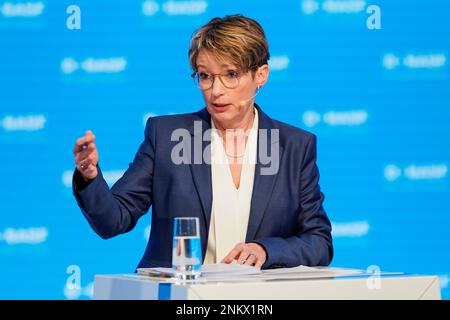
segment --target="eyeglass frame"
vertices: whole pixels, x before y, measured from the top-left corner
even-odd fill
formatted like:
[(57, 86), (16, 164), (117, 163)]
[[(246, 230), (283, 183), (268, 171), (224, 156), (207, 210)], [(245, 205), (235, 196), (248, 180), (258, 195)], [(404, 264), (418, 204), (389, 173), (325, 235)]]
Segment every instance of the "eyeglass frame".
[[(225, 74), (221, 73), (219, 73), (213, 74), (215, 73), (210, 73), (211, 77), (212, 75), (212, 80), (211, 85), (207, 88), (201, 88), (200, 85), (200, 80), (197, 81), (196, 85), (199, 89), (204, 90), (208, 90), (213, 87), (216, 76), (218, 76), (220, 81), (224, 86), (225, 88), (230, 89), (236, 89), (239, 85), (241, 77), (245, 74), (250, 71), (256, 71), (258, 67), (257, 65), (248, 68), (242, 71), (235, 71), (238, 73), (237, 84), (236, 86), (232, 87), (228, 87), (223, 81), (221, 76)], [(198, 70), (195, 70), (191, 75), (195, 84), (195, 79), (197, 75), (198, 78)]]

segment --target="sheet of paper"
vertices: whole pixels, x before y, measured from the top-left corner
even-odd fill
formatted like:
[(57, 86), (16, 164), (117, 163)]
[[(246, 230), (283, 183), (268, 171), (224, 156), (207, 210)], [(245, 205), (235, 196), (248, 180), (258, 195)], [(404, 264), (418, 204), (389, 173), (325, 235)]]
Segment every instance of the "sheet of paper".
[(261, 274), (261, 269), (253, 266), (246, 265), (232, 264), (209, 264), (202, 266), (202, 277), (210, 278), (213, 277), (234, 276), (232, 277), (241, 276), (254, 275)]
[[(203, 265), (200, 279), (196, 281), (239, 281), (289, 279), (303, 279), (326, 278), (364, 274), (364, 270), (343, 268), (317, 267), (300, 266), (289, 268), (268, 269), (262, 270), (253, 266), (233, 264), (210, 264), (208, 265)], [(137, 270), (139, 275), (153, 277), (169, 281), (175, 277), (173, 268), (161, 268), (141, 268)]]
[(166, 277), (170, 278), (175, 276), (174, 270), (171, 268), (158, 267), (156, 268), (139, 268), (137, 269), (137, 273), (141, 275), (151, 276), (158, 277)]
[(311, 267), (300, 265), (300, 266), (288, 268), (269, 269), (261, 271), (263, 274), (272, 275), (296, 274), (303, 275), (310, 275), (312, 276), (317, 275), (340, 276), (344, 275), (359, 274), (364, 272), (358, 269), (335, 268), (327, 267)]

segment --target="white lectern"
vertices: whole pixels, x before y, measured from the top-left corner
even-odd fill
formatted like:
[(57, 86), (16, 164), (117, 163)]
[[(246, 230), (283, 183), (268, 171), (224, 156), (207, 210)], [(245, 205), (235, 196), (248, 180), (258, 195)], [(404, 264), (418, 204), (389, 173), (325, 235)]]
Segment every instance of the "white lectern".
[(210, 280), (206, 281), (178, 282), (172, 280), (156, 279), (134, 274), (125, 274), (121, 275), (96, 275), (94, 283), (94, 299), (106, 299), (195, 300), (286, 300), (319, 299), (324, 300), (335, 299), (339, 300), (346, 299), (393, 299), (418, 300), (441, 299), (438, 277), (421, 275), (387, 274), (376, 277), (372, 275), (364, 274), (353, 276), (341, 276), (329, 278), (297, 278), (293, 277), (265, 280), (248, 278), (242, 279), (232, 279), (228, 281), (218, 281)]

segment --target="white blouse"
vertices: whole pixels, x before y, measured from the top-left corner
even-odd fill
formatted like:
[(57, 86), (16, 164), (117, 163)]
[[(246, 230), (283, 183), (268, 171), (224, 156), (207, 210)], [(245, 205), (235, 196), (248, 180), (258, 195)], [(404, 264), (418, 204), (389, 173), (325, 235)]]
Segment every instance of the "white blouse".
[(257, 151), (258, 129), (258, 110), (254, 108), (255, 117), (248, 138), (245, 148), (243, 159), (236, 158), (236, 161), (241, 161), (242, 165), (239, 188), (236, 187), (233, 181), (229, 162), (220, 136), (212, 119), (211, 146), (211, 158), (212, 190), (213, 196), (212, 203), (211, 218), (206, 255), (204, 262), (206, 264), (219, 263), (239, 242), (245, 242), (251, 205)]

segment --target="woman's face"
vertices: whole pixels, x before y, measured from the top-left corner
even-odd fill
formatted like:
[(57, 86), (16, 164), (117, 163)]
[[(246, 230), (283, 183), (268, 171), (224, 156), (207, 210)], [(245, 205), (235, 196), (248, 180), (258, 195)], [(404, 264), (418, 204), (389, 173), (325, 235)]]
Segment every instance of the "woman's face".
[[(253, 110), (254, 96), (258, 86), (264, 84), (267, 77), (261, 77), (258, 72), (253, 78), (251, 72), (241, 73), (239, 69), (230, 62), (217, 60), (213, 55), (202, 49), (197, 56), (197, 71), (200, 76), (204, 78), (213, 74), (215, 74), (211, 88), (202, 89), (202, 93), (206, 104), (207, 109), (214, 121), (226, 128), (235, 128), (246, 121), (247, 117), (251, 116)], [(236, 74), (240, 74), (239, 83), (236, 88), (228, 88), (219, 78), (216, 74), (220, 74), (225, 83), (230, 82)], [(267, 64), (264, 68), (268, 72)]]

